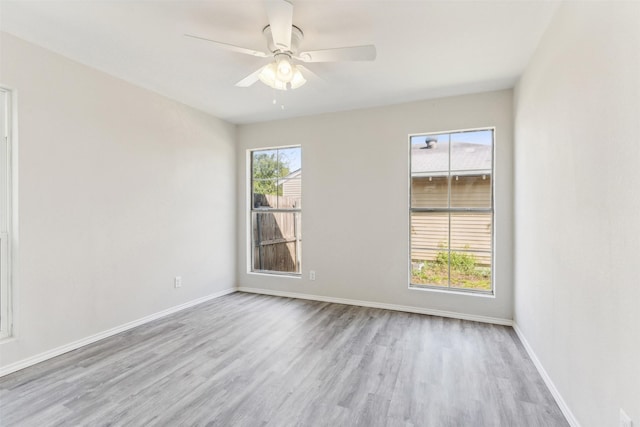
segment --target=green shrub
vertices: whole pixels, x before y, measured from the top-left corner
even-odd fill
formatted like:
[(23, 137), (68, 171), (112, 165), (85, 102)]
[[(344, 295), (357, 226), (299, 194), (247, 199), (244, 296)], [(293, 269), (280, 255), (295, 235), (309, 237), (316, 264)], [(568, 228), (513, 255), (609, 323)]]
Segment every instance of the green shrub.
[(451, 252), (450, 256), (452, 260), (450, 260), (452, 268), (468, 273), (474, 272), (476, 261), (474, 254), (469, 254), (456, 252)]
[(437, 253), (433, 261), (412, 259), (411, 279), (411, 283), (417, 284), (436, 285), (441, 285), (448, 286), (450, 282), (454, 288), (480, 289), (487, 290), (491, 289), (491, 267), (478, 265), (476, 261), (476, 257), (472, 254), (456, 252), (451, 252), (451, 266), (449, 271), (449, 254), (445, 249)]
[[(469, 254), (457, 252), (451, 252), (450, 257), (451, 269), (457, 271), (465, 273), (473, 273), (475, 269), (476, 264), (476, 260), (474, 254)], [(449, 253), (445, 251), (439, 251), (436, 256), (435, 263), (441, 265), (446, 265), (449, 261)]]

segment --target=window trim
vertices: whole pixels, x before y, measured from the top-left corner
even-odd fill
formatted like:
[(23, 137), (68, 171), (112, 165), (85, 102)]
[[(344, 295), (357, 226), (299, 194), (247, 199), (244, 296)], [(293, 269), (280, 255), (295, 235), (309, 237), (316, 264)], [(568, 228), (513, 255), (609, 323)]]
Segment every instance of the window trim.
[(250, 275), (284, 278), (301, 279), (303, 269), (302, 254), (300, 257), (300, 270), (298, 273), (292, 272), (281, 272), (270, 270), (253, 270), (253, 239), (252, 212), (297, 212), (302, 213), (302, 208), (291, 208), (287, 209), (275, 208), (273, 209), (253, 208), (253, 152), (259, 151), (280, 150), (291, 148), (300, 148), (302, 157), (302, 144), (293, 144), (291, 145), (267, 146), (250, 148), (246, 149), (245, 157), (246, 183), (245, 189), (246, 199), (246, 214), (245, 218), (246, 228), (246, 273)]
[[(408, 260), (407, 277), (408, 289), (458, 295), (495, 298), (496, 294), (496, 222), (496, 196), (495, 192), (496, 174), (496, 152), (497, 130), (495, 126), (487, 126), (441, 131), (428, 131), (408, 134), (407, 141), (408, 152), (407, 156), (408, 162), (408, 191), (407, 195), (408, 227), (408, 239), (407, 256)], [(412, 284), (411, 279), (412, 264), (411, 253), (412, 246), (411, 225), (411, 219), (413, 211), (438, 212), (490, 212), (492, 216), (491, 239), (491, 290), (456, 288), (449, 286), (442, 286), (423, 284)], [(491, 154), (492, 165), (491, 170), (491, 208), (412, 208), (412, 155), (411, 138), (417, 136), (426, 136), (483, 131), (491, 130), (493, 135)], [(446, 171), (449, 175), (451, 170)]]
[(16, 129), (16, 96), (15, 91), (7, 87), (0, 85), (0, 90), (6, 98), (6, 117), (0, 118), (5, 121), (6, 135), (0, 135), (0, 161), (5, 172), (4, 181), (1, 185), (0, 192), (0, 209), (4, 210), (3, 220), (0, 226), (0, 243), (2, 253), (7, 255), (0, 256), (0, 340), (10, 339), (14, 335), (13, 310), (14, 293), (13, 288), (15, 271), (13, 267), (15, 260), (15, 253), (17, 230), (17, 201), (15, 200), (17, 177), (16, 159), (17, 151), (15, 142), (17, 134)]

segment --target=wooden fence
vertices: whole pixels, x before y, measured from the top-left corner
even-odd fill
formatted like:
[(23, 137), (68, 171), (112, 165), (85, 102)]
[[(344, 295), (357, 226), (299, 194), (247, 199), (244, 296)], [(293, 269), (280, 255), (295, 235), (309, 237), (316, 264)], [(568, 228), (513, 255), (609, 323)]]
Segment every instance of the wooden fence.
[[(252, 216), (253, 238), (253, 266), (254, 270), (286, 272), (300, 272), (301, 242), (301, 212), (285, 212), (253, 211)], [(280, 206), (293, 206), (293, 200), (283, 196), (255, 194), (254, 199), (254, 206), (265, 207), (275, 207), (277, 198)]]

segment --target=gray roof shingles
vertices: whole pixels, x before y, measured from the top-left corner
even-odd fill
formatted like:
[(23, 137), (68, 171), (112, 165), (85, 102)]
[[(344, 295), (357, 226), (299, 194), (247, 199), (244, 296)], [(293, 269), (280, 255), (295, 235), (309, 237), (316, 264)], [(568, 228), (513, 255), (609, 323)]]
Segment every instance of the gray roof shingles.
[[(426, 148), (426, 144), (413, 144), (411, 150), (411, 170), (413, 174), (426, 175), (445, 175), (449, 167), (449, 142), (441, 142), (432, 148)], [(476, 171), (481, 170), (487, 173), (491, 172), (492, 158), (492, 147), (489, 145), (460, 142), (455, 142), (452, 147), (451, 152), (451, 171)]]

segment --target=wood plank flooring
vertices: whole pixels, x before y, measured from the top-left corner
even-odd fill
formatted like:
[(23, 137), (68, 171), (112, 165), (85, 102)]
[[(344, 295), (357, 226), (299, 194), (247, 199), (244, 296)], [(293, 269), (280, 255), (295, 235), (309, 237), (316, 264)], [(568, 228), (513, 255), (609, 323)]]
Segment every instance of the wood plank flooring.
[(136, 328), (12, 374), (0, 379), (0, 426), (300, 426), (474, 426), (567, 426), (565, 419), (511, 328), (466, 321), (336, 304), (258, 295), (237, 292)]

